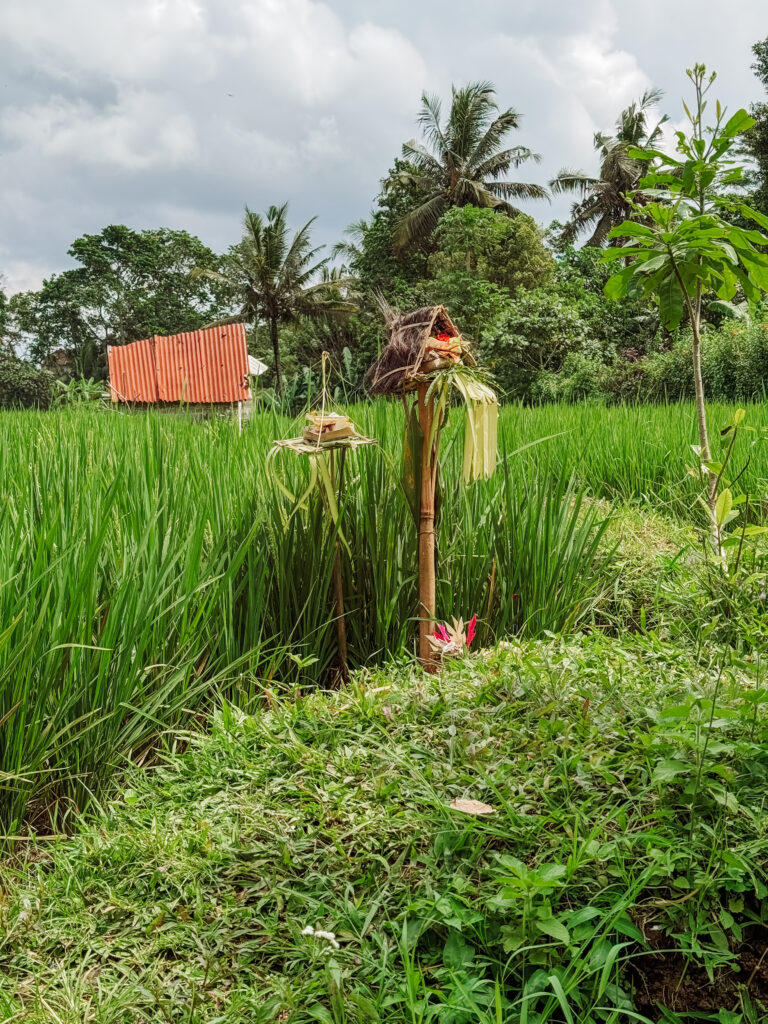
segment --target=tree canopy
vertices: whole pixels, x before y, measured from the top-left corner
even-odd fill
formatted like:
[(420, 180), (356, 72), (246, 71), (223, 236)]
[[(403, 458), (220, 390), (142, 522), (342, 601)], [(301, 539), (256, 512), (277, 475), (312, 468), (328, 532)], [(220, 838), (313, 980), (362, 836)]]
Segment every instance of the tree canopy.
[(441, 100), (436, 96), (424, 93), (418, 119), (424, 141), (412, 140), (403, 145), (402, 155), (407, 164), (399, 172), (399, 181), (421, 193), (421, 200), (399, 221), (396, 242), (402, 247), (429, 237), (443, 214), (451, 207), (470, 205), (498, 210), (513, 214), (519, 212), (512, 200), (548, 198), (547, 190), (541, 185), (510, 180), (507, 176), (511, 170), (529, 161), (537, 161), (541, 158), (525, 146), (505, 146), (507, 136), (519, 127), (521, 115), (511, 107), (501, 111), (496, 101), (495, 88), (488, 82), (476, 82), (460, 88), (452, 87), (450, 112), (444, 122)]
[(197, 238), (184, 231), (165, 229), (135, 231), (123, 225), (111, 225), (96, 235), (85, 235), (75, 240), (68, 252), (80, 265), (45, 280), (40, 291), (14, 295), (11, 307), (20, 337), (35, 360), (42, 362), (56, 350), (64, 349), (71, 357), (75, 372), (84, 376), (104, 377), (106, 345), (125, 343), (158, 334), (168, 334), (198, 329), (222, 313), (224, 299), (220, 286), (209, 280), (195, 279), (189, 275), (194, 266), (217, 267), (219, 258)]
[(437, 251), (429, 256), (428, 269), (433, 274), (449, 271), (466, 271), (509, 290), (540, 287), (551, 280), (555, 267), (555, 260), (544, 244), (541, 231), (530, 216), (522, 215), (513, 218), (500, 216), (490, 209), (467, 206), (448, 210), (440, 220), (434, 234)]

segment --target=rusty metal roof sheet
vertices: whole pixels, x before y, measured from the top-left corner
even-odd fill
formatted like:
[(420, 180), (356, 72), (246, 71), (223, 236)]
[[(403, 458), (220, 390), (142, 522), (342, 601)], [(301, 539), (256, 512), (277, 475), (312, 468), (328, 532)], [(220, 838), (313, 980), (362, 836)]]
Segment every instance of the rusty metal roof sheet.
[(241, 324), (234, 324), (164, 337), (158, 336), (124, 345), (108, 347), (109, 375), (112, 401), (147, 403), (165, 402), (212, 403), (233, 403), (250, 398), (249, 367), (245, 327)]

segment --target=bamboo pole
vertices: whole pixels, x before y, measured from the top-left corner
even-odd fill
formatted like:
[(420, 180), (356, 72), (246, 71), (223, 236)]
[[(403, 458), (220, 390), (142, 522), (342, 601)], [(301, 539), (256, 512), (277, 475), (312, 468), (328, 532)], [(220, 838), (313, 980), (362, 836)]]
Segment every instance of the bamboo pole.
[[(340, 544), (337, 537), (334, 543), (334, 557), (332, 573), (332, 584), (336, 622), (337, 640), (337, 650), (340, 676), (345, 683), (349, 677), (347, 639), (346, 632)], [(341, 450), (338, 492), (339, 506), (341, 502), (341, 494), (343, 486), (344, 466), (344, 457), (346, 452)], [(330, 472), (332, 484), (336, 486), (334, 452), (330, 451)]]
[(435, 552), (435, 492), (437, 461), (437, 435), (433, 444), (429, 444), (434, 416), (434, 398), (426, 399), (428, 386), (425, 382), (418, 387), (417, 395), (419, 423), (423, 439), (422, 443), (418, 547), (419, 565), (419, 660), (425, 671), (434, 672), (438, 670), (438, 661), (430, 643), (430, 638), (433, 632), (436, 608)]

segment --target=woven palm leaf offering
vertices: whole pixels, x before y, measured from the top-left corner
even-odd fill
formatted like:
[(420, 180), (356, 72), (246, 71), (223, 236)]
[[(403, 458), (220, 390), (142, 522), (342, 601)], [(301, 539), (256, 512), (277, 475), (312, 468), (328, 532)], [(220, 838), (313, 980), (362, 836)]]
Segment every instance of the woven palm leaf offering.
[[(328, 354), (322, 353), (322, 399), (320, 411), (308, 412), (306, 425), (301, 436), (275, 441), (267, 457), (267, 469), (276, 485), (293, 505), (292, 517), (300, 508), (306, 508), (314, 492), (319, 492), (323, 506), (331, 522), (334, 550), (332, 582), (337, 638), (338, 671), (342, 679), (348, 678), (348, 653), (344, 612), (344, 596), (342, 566), (342, 547), (349, 549), (340, 524), (340, 506), (344, 483), (344, 471), (347, 452), (363, 446), (376, 444), (375, 440), (360, 434), (351, 420), (343, 414), (324, 411), (327, 396), (326, 375)], [(307, 459), (309, 479), (305, 490), (296, 497), (275, 471), (274, 461), (277, 455), (286, 450)]]
[(307, 416), (307, 424), (302, 435), (307, 442), (319, 442), (323, 444), (341, 439), (355, 436), (357, 432), (355, 427), (351, 420), (345, 415), (336, 413), (310, 412)]
[(478, 368), (466, 341), (443, 306), (425, 307), (403, 315), (382, 304), (389, 331), (389, 341), (367, 376), (372, 395), (401, 396), (406, 416), (403, 473), (403, 484), (418, 532), (419, 573), (419, 659), (425, 670), (436, 671), (440, 656), (434, 645), (435, 597), (435, 524), (439, 495), (439, 448), (441, 431), (446, 421), (455, 390), (463, 399), (466, 410), (466, 424), (463, 474), (465, 482), (490, 476), (496, 468), (498, 401), (488, 375)]

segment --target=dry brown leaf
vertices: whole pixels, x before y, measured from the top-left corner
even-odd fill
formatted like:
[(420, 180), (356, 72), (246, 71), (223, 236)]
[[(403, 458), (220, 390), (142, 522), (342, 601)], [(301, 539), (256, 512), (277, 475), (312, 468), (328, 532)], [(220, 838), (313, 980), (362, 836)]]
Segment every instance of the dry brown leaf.
[(468, 814), (477, 816), (495, 813), (495, 809), (489, 805), (479, 801), (470, 799), (454, 799), (449, 806), (453, 809)]

